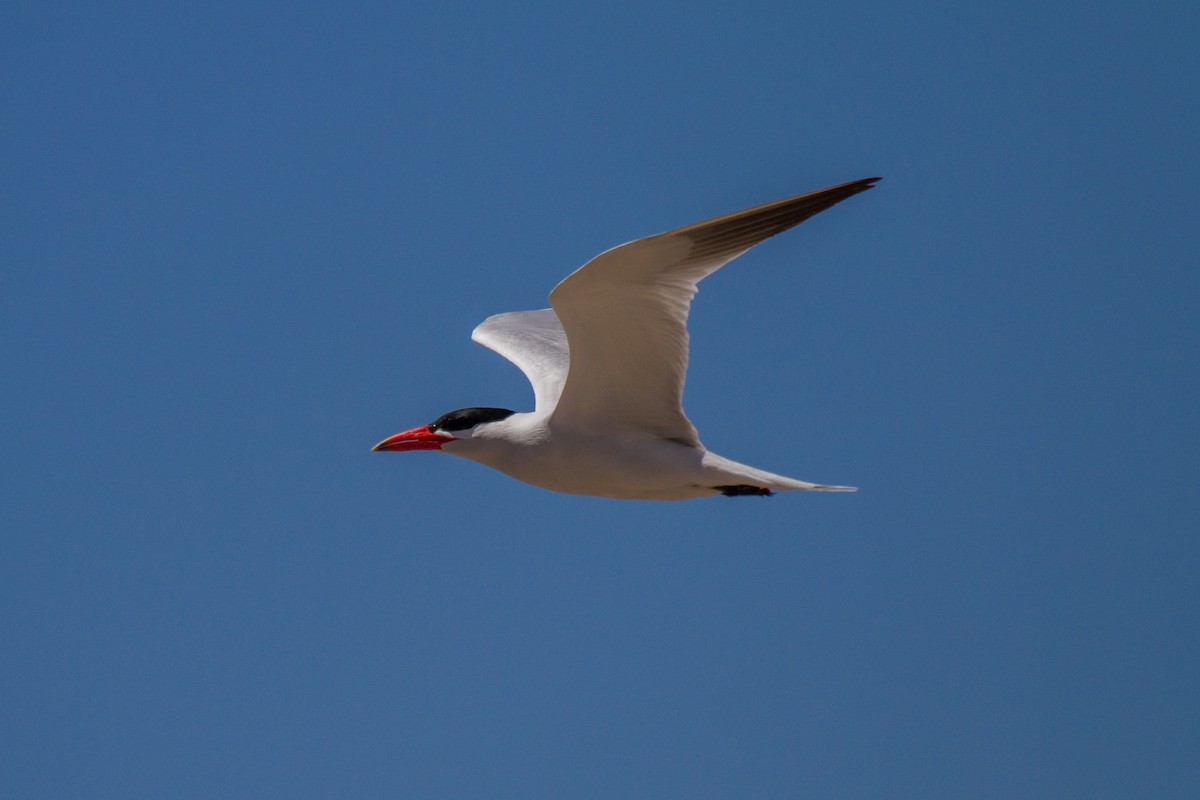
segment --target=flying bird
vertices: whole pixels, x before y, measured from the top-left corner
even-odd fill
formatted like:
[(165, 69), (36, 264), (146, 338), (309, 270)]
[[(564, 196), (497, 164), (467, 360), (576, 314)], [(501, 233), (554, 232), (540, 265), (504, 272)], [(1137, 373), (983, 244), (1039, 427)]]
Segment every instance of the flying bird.
[(446, 413), (430, 423), (390, 436), (372, 449), (392, 451), (435, 450), (476, 461), (526, 483), (557, 492), (623, 499), (678, 500), (717, 495), (738, 496), (770, 495), (777, 490), (854, 491), (854, 487), (816, 484), (777, 475), (724, 458), (705, 449), (681, 405), (690, 343), (686, 326), (691, 301), (701, 280), (757, 244), (872, 186), (879, 178), (865, 178), (748, 209), (631, 242), (603, 252), (560, 282), (548, 296), (552, 308), (494, 315), (474, 329), (472, 339), (514, 363), (532, 383), (536, 404), (532, 413), (489, 407), (463, 408)]

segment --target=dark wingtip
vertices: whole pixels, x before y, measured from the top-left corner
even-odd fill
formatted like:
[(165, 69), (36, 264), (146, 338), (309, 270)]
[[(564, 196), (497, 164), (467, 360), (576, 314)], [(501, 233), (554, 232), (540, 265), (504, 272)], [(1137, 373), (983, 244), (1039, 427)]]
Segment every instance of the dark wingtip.
[(872, 188), (877, 183), (884, 178), (876, 176), (856, 180), (832, 187), (824, 191), (836, 192), (840, 191), (845, 192), (847, 196)]
[(863, 191), (873, 188), (875, 184), (882, 180), (882, 177), (876, 176), (856, 180), (833, 186), (828, 188), (814, 193), (818, 195), (829, 193), (839, 196), (839, 199), (843, 199)]
[(795, 199), (803, 201), (797, 205), (808, 205), (808, 210), (803, 219), (813, 216), (855, 195), (873, 188), (882, 178), (877, 176), (855, 180), (816, 191)]
[(742, 496), (772, 496), (774, 493), (769, 488), (751, 485), (740, 484), (736, 485), (724, 485), (711, 487), (727, 497)]

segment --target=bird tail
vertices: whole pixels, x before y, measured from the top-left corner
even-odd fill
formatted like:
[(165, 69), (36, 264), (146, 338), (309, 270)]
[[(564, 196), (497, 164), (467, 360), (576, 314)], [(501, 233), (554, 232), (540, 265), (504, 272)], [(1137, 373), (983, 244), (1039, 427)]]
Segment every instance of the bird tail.
[(856, 492), (858, 487), (820, 484), (797, 480), (755, 468), (736, 462), (708, 451), (702, 460), (707, 471), (718, 473), (721, 485), (730, 486), (759, 487), (777, 491), (797, 490), (834, 492)]

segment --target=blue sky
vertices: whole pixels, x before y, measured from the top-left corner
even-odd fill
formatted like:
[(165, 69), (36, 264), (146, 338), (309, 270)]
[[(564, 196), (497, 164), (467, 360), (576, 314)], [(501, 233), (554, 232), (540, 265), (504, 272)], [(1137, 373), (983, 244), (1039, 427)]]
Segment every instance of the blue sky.
[[(1200, 21), (1187, 3), (529, 4), (395, 4), (9, 4), (0, 16), (1, 373), (4, 432), (0, 552), (0, 793), (13, 797), (721, 797), (1194, 797), (1200, 790), (1200, 493), (1197, 351)], [(882, 184), (762, 246), (705, 282), (694, 307), (687, 410), (712, 449), (800, 479), (860, 485), (859, 494), (636, 503), (551, 495), (457, 458), (368, 452), (378, 439), (464, 405), (533, 406), (520, 372), (467, 338), (490, 313), (541, 307), (554, 283), (596, 253), (621, 242), (777, 198), (873, 174)]]

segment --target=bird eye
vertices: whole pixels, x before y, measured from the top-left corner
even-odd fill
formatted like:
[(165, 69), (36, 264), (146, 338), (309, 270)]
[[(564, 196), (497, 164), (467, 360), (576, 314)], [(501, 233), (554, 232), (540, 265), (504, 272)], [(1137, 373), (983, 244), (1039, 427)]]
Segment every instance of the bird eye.
[(435, 423), (430, 423), (432, 424), (427, 425), (427, 430), (431, 433), (437, 432), (436, 431), (437, 427)]

